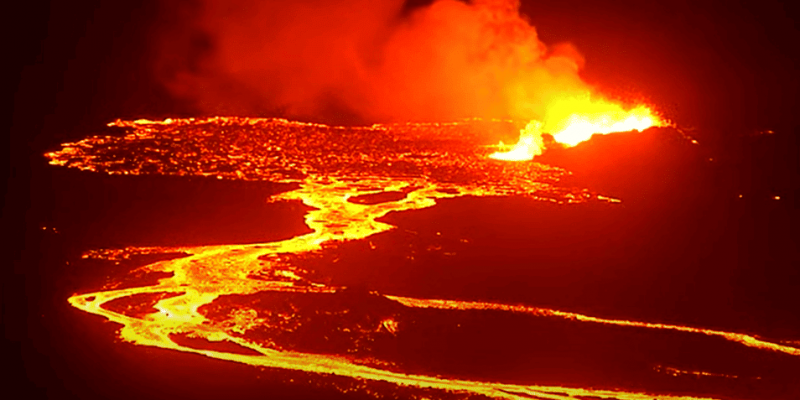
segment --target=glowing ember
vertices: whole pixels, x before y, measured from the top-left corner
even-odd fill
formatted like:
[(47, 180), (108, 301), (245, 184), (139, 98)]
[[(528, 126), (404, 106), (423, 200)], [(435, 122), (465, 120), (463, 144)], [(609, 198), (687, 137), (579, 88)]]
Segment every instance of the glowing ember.
[[(543, 153), (544, 147), (541, 133), (548, 133), (552, 134), (554, 141), (569, 146), (573, 146), (590, 139), (593, 134), (607, 134), (615, 132), (640, 131), (651, 127), (666, 126), (666, 122), (654, 114), (651, 109), (643, 105), (627, 110), (618, 104), (604, 100), (592, 100), (589, 95), (582, 97), (557, 100), (548, 105), (544, 123), (537, 121), (532, 121), (521, 131), (519, 140), (510, 150), (493, 153), (489, 157), (499, 160), (512, 161), (528, 161)], [(500, 148), (505, 147), (501, 141)]]

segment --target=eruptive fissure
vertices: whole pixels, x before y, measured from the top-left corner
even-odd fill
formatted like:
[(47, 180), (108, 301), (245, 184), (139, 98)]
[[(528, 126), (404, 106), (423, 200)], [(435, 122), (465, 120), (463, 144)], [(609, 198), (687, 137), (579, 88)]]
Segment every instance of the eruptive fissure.
[[(548, 117), (544, 124), (537, 120), (532, 121), (521, 131), (518, 142), (506, 150), (493, 153), (489, 157), (500, 160), (511, 161), (528, 161), (541, 154), (545, 149), (544, 141), (542, 136), (544, 127), (549, 127), (548, 133), (552, 135), (554, 142), (570, 147), (590, 139), (593, 134), (607, 134), (617, 132), (642, 131), (648, 128), (668, 126), (667, 122), (655, 115), (651, 109), (646, 106), (641, 105), (627, 111), (617, 104), (603, 100), (593, 101), (586, 98), (582, 99), (559, 100), (552, 104)], [(501, 140), (499, 147), (506, 148)]]

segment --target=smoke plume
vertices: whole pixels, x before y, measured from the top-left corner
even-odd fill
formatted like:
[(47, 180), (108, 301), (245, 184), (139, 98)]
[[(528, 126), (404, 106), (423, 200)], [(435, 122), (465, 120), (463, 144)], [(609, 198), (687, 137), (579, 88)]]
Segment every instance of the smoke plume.
[(551, 103), (566, 96), (588, 96), (593, 90), (578, 77), (584, 60), (570, 44), (547, 46), (539, 40), (536, 29), (520, 14), (518, 0), (437, 0), (428, 5), (410, 8), (401, 0), (381, 0), (223, 1), (203, 0), (196, 4), (186, 5), (177, 12), (179, 23), (174, 25), (171, 33), (161, 38), (156, 64), (158, 74), (173, 95), (191, 102), (203, 112), (219, 114), (266, 115), (338, 121), (450, 120), (471, 117), (528, 119), (544, 119)]

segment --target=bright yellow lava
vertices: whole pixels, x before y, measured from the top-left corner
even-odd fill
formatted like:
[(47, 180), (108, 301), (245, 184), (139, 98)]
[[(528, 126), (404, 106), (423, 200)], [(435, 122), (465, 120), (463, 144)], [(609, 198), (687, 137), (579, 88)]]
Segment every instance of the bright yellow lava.
[[(280, 200), (302, 200), (304, 204), (316, 208), (307, 214), (306, 223), (314, 232), (287, 240), (262, 244), (210, 246), (172, 249), (188, 253), (189, 257), (155, 263), (144, 268), (151, 271), (172, 272), (172, 277), (161, 279), (157, 285), (80, 294), (68, 299), (76, 308), (102, 316), (122, 325), (119, 336), (131, 343), (206, 355), (210, 357), (258, 366), (280, 368), (374, 380), (379, 380), (426, 388), (469, 392), (497, 398), (520, 399), (526, 395), (554, 399), (573, 399), (579, 396), (633, 400), (653, 399), (650, 394), (619, 391), (549, 386), (524, 385), (451, 379), (395, 372), (358, 364), (344, 357), (275, 350), (234, 334), (247, 329), (247, 317), (241, 321), (242, 326), (221, 326), (210, 321), (199, 312), (199, 308), (226, 294), (247, 294), (265, 291), (286, 291), (310, 293), (332, 292), (337, 289), (318, 284), (300, 288), (290, 281), (270, 281), (249, 279), (249, 275), (263, 271), (265, 266), (259, 258), (265, 254), (300, 253), (318, 250), (324, 242), (362, 239), (393, 227), (375, 220), (390, 212), (425, 208), (435, 204), (435, 199), (480, 194), (468, 191), (453, 194), (440, 192), (433, 185), (411, 192), (405, 200), (373, 205), (359, 205), (347, 201), (349, 197), (364, 194), (357, 186), (377, 185), (389, 190), (402, 188), (390, 181), (348, 182), (327, 182), (323, 184), (307, 181), (297, 190), (281, 194)], [(558, 311), (487, 303), (417, 299), (387, 296), (405, 306), (418, 308), (481, 309), (532, 313), (537, 315), (603, 322), (607, 321)], [(153, 294), (165, 292), (179, 294), (158, 301), (154, 307), (157, 311), (138, 318), (111, 311), (102, 306), (110, 301), (138, 294)], [(194, 348), (181, 345), (171, 339), (172, 334), (186, 334), (213, 342), (230, 341), (258, 353), (252, 355)], [(644, 324), (626, 321), (628, 325), (662, 328), (659, 324)], [(662, 399), (699, 399), (687, 396), (658, 396)], [(762, 343), (753, 339), (744, 343), (750, 345)]]
[(521, 131), (519, 141), (509, 149), (501, 142), (499, 146), (503, 150), (494, 153), (488, 156), (494, 159), (508, 161), (528, 161), (541, 154), (545, 148), (542, 137), (542, 133), (551, 133), (555, 142), (568, 146), (573, 146), (590, 139), (593, 134), (607, 134), (616, 132), (641, 131), (651, 127), (664, 126), (668, 124), (653, 113), (649, 107), (642, 105), (626, 110), (618, 104), (604, 100), (593, 100), (588, 96), (576, 98), (568, 98), (557, 101), (550, 105), (543, 122), (533, 120)]

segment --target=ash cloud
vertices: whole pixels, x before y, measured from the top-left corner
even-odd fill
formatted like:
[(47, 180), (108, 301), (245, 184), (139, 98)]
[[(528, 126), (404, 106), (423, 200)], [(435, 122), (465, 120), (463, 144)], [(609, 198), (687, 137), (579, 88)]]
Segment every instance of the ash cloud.
[(427, 120), (440, 121), (472, 117), (534, 119), (542, 117), (555, 97), (588, 95), (592, 90), (578, 75), (584, 60), (570, 44), (547, 46), (539, 40), (536, 30), (519, 12), (518, 0), (438, 0), (424, 6), (410, 8), (401, 0), (214, 1), (204, 0), (170, 7), (171, 27), (160, 36), (154, 65), (157, 75), (174, 97), (190, 101), (199, 111), (212, 114), (281, 116), (334, 122)]

